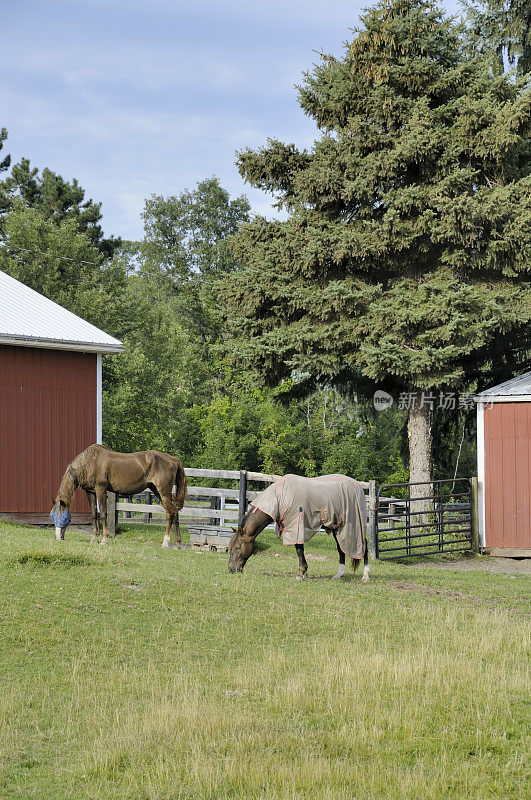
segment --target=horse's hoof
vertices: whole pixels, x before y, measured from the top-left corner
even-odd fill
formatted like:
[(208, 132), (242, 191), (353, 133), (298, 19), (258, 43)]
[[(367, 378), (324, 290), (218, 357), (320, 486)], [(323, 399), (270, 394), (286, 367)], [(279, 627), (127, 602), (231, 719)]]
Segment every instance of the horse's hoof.
[(367, 576), (363, 576), (361, 580), (361, 582), (365, 584), (369, 582), (369, 577)]
[(91, 538), (89, 541), (90, 544), (97, 544), (98, 542), (99, 541), (95, 538)]
[(299, 582), (301, 582), (307, 579), (305, 575), (299, 575), (296, 577), (296, 581)]
[(162, 548), (165, 549), (169, 549), (174, 548), (175, 545), (172, 543), (164, 543), (164, 541), (161, 545)]
[(345, 577), (345, 573), (339, 573), (339, 572), (332, 576), (331, 575), (331, 580), (339, 580)]
[(101, 546), (107, 545), (107, 540), (104, 539), (99, 543), (100, 545)]

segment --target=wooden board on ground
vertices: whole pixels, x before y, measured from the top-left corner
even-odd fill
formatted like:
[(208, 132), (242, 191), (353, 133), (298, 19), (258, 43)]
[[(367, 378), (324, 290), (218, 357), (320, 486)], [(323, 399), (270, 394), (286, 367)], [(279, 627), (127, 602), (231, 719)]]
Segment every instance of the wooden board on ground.
[(483, 551), (489, 555), (496, 557), (517, 558), (531, 558), (531, 548), (488, 548)]
[(233, 533), (232, 528), (222, 528), (206, 526), (188, 526), (188, 530), (190, 538), (190, 543), (193, 549), (215, 550), (218, 552), (227, 552)]

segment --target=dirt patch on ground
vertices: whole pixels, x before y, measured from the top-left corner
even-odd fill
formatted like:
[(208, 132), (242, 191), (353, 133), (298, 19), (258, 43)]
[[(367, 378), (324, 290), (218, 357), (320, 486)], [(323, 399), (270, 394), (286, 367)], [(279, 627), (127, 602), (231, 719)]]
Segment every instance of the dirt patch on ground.
[(531, 575), (531, 559), (527, 558), (520, 559), (488, 557), (479, 558), (468, 558), (456, 560), (434, 561), (416, 562), (413, 566), (417, 568), (428, 568), (450, 570), (459, 570), (464, 571), (477, 570), (500, 574)]
[(414, 593), (432, 597), (437, 596), (468, 603), (485, 608), (486, 607), (510, 613), (522, 613), (522, 608), (505, 605), (503, 602), (493, 598), (488, 598), (471, 595), (453, 590), (442, 589), (426, 585), (404, 580), (387, 580), (382, 582), (392, 590), (414, 594)]
[(458, 600), (484, 604), (486, 602), (484, 598), (466, 594), (452, 590), (447, 590), (429, 586), (424, 584), (419, 584), (411, 581), (399, 580), (386, 580), (385, 584), (393, 589), (410, 593), (414, 592), (430, 596), (436, 596), (449, 597)]
[[(277, 571), (265, 571), (260, 573), (268, 577), (278, 577), (291, 579), (295, 579), (298, 577), (298, 573), (289, 573)], [(330, 581), (332, 576), (315, 575), (306, 574), (303, 582), (310, 581)], [(348, 579), (347, 575), (343, 580)]]

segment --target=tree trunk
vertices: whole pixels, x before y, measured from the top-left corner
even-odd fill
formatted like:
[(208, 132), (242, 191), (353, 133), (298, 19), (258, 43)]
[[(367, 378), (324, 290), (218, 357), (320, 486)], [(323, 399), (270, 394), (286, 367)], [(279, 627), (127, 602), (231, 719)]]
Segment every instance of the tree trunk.
[[(422, 404), (423, 393), (419, 390), (412, 390), (411, 395), (411, 405), (408, 418), (408, 432), (410, 463), (410, 484), (421, 482), (427, 485), (419, 486), (411, 486), (411, 498), (428, 496), (433, 494), (432, 473), (432, 441), (430, 408), (428, 404)], [(426, 514), (421, 514), (417, 512), (429, 512), (433, 507), (432, 501), (428, 500), (411, 502), (411, 511), (418, 513), (413, 513), (412, 524), (426, 524), (428, 519)]]

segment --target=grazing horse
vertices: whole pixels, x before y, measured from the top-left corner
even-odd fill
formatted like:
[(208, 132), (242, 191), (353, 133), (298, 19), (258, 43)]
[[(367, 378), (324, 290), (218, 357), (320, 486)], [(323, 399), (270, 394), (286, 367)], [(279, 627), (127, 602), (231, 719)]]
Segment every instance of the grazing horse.
[(350, 557), (353, 570), (357, 569), (363, 557), (364, 565), (362, 582), (366, 583), (369, 579), (369, 570), (366, 534), (366, 504), (362, 486), (351, 478), (341, 475), (329, 475), (316, 478), (306, 478), (294, 475), (287, 475), (270, 486), (253, 500), (240, 525), (235, 530), (229, 546), (229, 569), (231, 573), (243, 571), (245, 564), (252, 553), (255, 539), (272, 522), (276, 523), (278, 536), (283, 536), (283, 543), (294, 545), (299, 558), (299, 571), (298, 580), (305, 580), (308, 568), (304, 553), (304, 543), (321, 528), (334, 536), (339, 556), (339, 568), (333, 578), (340, 579), (345, 575), (345, 555)]
[[(160, 500), (166, 512), (166, 528), (162, 548), (171, 547), (170, 535), (173, 524), (175, 535), (175, 544), (179, 545), (181, 541), (178, 513), (182, 508), (187, 495), (187, 482), (183, 466), (177, 458), (154, 450), (132, 453), (117, 453), (100, 444), (93, 444), (76, 456), (66, 469), (50, 514), (55, 526), (56, 539), (64, 539), (64, 533), (70, 521), (70, 508), (75, 490), (79, 486), (87, 493), (93, 519), (93, 542), (97, 541), (99, 536), (98, 518), (102, 519), (103, 535), (101, 544), (105, 544), (108, 538), (107, 517), (107, 491), (126, 495), (139, 493), (149, 488)], [(174, 485), (177, 491), (173, 496)]]

